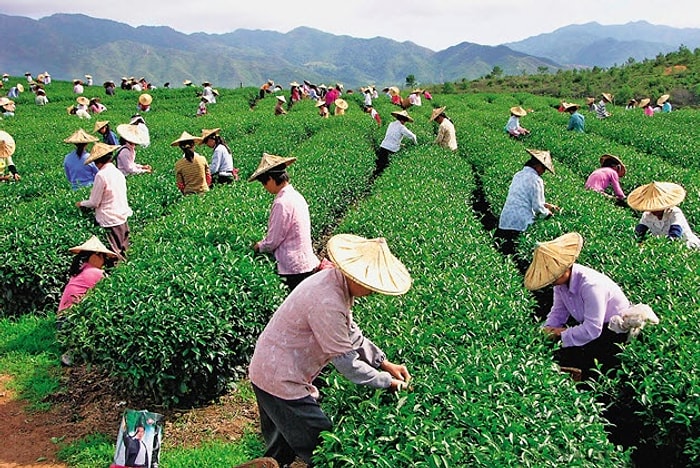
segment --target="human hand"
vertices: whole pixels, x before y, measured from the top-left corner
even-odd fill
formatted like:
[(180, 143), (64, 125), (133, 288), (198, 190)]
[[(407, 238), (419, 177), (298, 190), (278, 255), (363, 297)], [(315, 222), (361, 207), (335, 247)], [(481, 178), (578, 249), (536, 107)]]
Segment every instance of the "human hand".
[(385, 359), (380, 366), (381, 369), (387, 372), (395, 378), (391, 381), (395, 380), (406, 384), (410, 381), (411, 377), (406, 366), (401, 364), (395, 364)]
[(561, 212), (561, 207), (558, 206), (553, 204), (545, 203), (545, 208), (546, 208), (552, 212)]
[(81, 202), (76, 202), (76, 206), (77, 208), (81, 208)]
[(255, 242), (251, 247), (255, 252), (259, 252), (259, 246), (260, 242)]
[(16, 172), (13, 176), (15, 181), (19, 181), (21, 178), (21, 176), (17, 173)]
[(561, 333), (566, 330), (566, 327), (558, 327), (544, 326), (543, 329), (544, 333), (548, 335), (548, 337), (556, 341), (557, 340), (561, 338)]

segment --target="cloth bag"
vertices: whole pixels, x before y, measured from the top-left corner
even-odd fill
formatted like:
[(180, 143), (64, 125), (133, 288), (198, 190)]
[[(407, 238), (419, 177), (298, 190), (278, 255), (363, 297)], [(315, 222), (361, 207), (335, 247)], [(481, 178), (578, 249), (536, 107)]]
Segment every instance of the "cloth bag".
[(612, 317), (608, 324), (608, 329), (617, 333), (629, 333), (628, 337), (628, 341), (637, 336), (641, 331), (644, 326), (648, 323), (655, 325), (659, 323), (659, 318), (647, 304), (637, 304), (623, 311), (618, 315)]
[(116, 448), (113, 462), (109, 468), (158, 468), (159, 462), (164, 420), (163, 415), (145, 410), (139, 410), (127, 409), (123, 414), (119, 428), (116, 444)]

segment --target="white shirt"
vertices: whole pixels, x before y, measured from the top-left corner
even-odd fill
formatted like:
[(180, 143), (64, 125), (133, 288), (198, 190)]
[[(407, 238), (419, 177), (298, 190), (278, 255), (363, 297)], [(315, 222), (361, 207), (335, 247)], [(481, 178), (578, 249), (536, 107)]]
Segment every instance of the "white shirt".
[(127, 195), (126, 178), (111, 162), (106, 164), (100, 169), (95, 177), (94, 183), (88, 200), (81, 201), (79, 205), (89, 208), (95, 209), (95, 218), (99, 225), (106, 228), (124, 224), (133, 213), (128, 204)]
[(499, 229), (513, 230), (522, 232), (526, 230), (528, 226), (534, 222), (536, 216), (541, 215), (546, 216), (552, 213), (545, 207), (544, 182), (536, 170), (526, 165), (522, 170), (515, 174), (512, 180), (509, 190), (499, 221)]
[(417, 141), (416, 135), (411, 132), (408, 128), (399, 121), (395, 120), (389, 124), (383, 141), (381, 142), (380, 147), (384, 148), (395, 153), (400, 149), (401, 142), (403, 137), (410, 138), (416, 145)]
[(231, 176), (233, 169), (233, 157), (223, 144), (219, 144), (214, 149), (212, 159), (210, 166), (210, 173), (213, 174), (223, 173)]
[(650, 212), (644, 212), (639, 223), (649, 227), (649, 233), (655, 236), (667, 236), (669, 232), (671, 225), (677, 225), (681, 227), (682, 231), (682, 239), (688, 247), (700, 248), (700, 239), (692, 231), (681, 209), (677, 207), (672, 207), (665, 210), (661, 220)]
[(442, 121), (439, 126), (438, 133), (436, 138), (435, 143), (445, 148), (455, 151), (457, 150), (457, 146), (456, 133), (455, 128), (453, 124), (449, 119), (445, 117)]

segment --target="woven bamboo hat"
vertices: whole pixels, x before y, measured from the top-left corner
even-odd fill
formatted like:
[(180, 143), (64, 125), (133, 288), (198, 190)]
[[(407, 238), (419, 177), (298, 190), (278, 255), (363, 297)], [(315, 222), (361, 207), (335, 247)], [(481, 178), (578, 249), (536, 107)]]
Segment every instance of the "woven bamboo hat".
[(589, 105), (594, 103), (595, 102), (595, 98), (591, 97), (587, 97), (586, 100), (586, 104)]
[(0, 158), (9, 158), (15, 151), (16, 147), (14, 139), (11, 135), (4, 131), (0, 130)]
[(82, 252), (89, 252), (102, 253), (106, 255), (111, 258), (118, 258), (117, 254), (107, 248), (97, 237), (94, 235), (81, 245), (70, 248), (69, 251), (74, 254), (78, 254)]
[(78, 96), (80, 97), (76, 98), (76, 102), (81, 105), (86, 106), (89, 104), (89, 100), (87, 97), (83, 96)]
[(334, 102), (335, 105), (339, 108), (345, 110), (348, 108), (348, 104), (347, 101), (341, 98), (337, 98)]
[(391, 114), (393, 116), (397, 119), (399, 120), (403, 120), (409, 122), (414, 122), (414, 119), (408, 114), (406, 110), (403, 110), (399, 111), (392, 111)]
[(614, 97), (612, 94), (608, 93), (602, 93), (602, 97), (607, 101), (611, 103)]
[(0, 106), (4, 106), (7, 104), (11, 102), (12, 101), (8, 98), (4, 96), (3, 96), (1, 97), (0, 98)]
[(200, 144), (203, 144), (206, 139), (219, 133), (221, 129), (222, 128), (216, 128), (212, 129), (203, 129), (201, 132), (201, 140)]
[(444, 107), (439, 107), (433, 110), (430, 117), (429, 121), (433, 121), (439, 116), (445, 112), (446, 106), (442, 106)]
[(62, 141), (66, 143), (73, 144), (84, 144), (96, 142), (98, 141), (98, 139), (84, 131), (81, 127), (71, 135)]
[(564, 102), (563, 105), (564, 110), (568, 112), (570, 110), (576, 108), (574, 109), (579, 109), (581, 106), (578, 104), (574, 103), (570, 103)]
[(373, 291), (388, 295), (402, 295), (410, 289), (412, 282), (410, 275), (405, 267), (390, 251), (385, 238), (368, 239), (352, 234), (339, 234), (332, 237), (327, 244), (327, 250), (330, 259), (342, 273), (357, 283)]
[(276, 167), (284, 164), (286, 168), (287, 167), (296, 161), (297, 157), (285, 157), (269, 154), (264, 152), (261, 160), (257, 168), (252, 175), (248, 178), (248, 182), (252, 182), (256, 180), (257, 177), (266, 172)]
[(401, 94), (400, 93), (400, 91), (398, 87), (396, 86), (392, 86), (388, 88), (389, 95), (390, 93), (392, 96)]
[(100, 142), (96, 142), (91, 148), (89, 157), (85, 160), (84, 164), (88, 165), (98, 159), (114, 151), (119, 148), (119, 145), (110, 145)]
[(94, 126), (93, 132), (97, 132), (101, 129), (109, 124), (109, 121), (107, 120), (103, 121), (97, 121)]
[(645, 107), (649, 104), (651, 100), (649, 98), (645, 98), (641, 100), (640, 100), (638, 104), (638, 107)]
[(563, 235), (551, 241), (538, 243), (533, 254), (533, 260), (524, 277), (524, 285), (529, 290), (538, 290), (553, 283), (565, 273), (568, 268), (572, 266), (578, 257), (583, 245), (583, 239), (581, 235), (575, 232), (571, 232)]
[(174, 146), (172, 147), (178, 146), (183, 142), (191, 141), (195, 144), (199, 144), (203, 141), (201, 137), (194, 136), (185, 131), (183, 131), (180, 136), (179, 138), (172, 142), (170, 146)]
[(684, 200), (686, 193), (685, 189), (681, 186), (677, 184), (669, 182), (658, 182), (654, 182), (636, 188), (629, 194), (627, 200), (628, 206), (638, 211), (661, 211), (679, 204)]
[(142, 105), (147, 106), (151, 104), (153, 99), (151, 95), (146, 93), (139, 95), (138, 102)]
[(551, 156), (550, 152), (547, 150), (525, 149), (529, 154), (543, 164), (547, 170), (548, 170), (553, 174), (555, 173)]
[(190, 80), (184, 80), (183, 83), (183, 85), (187, 86), (191, 86), (192, 85), (192, 81)]
[(326, 105), (325, 101), (322, 99), (318, 99), (315, 105), (315, 107), (322, 107)]
[(285, 96), (281, 95), (277, 95), (279, 96), (275, 96), (277, 97), (275, 98), (281, 102), (286, 103), (286, 99)]
[(621, 168), (619, 172), (619, 177), (623, 177), (626, 173), (626, 167), (619, 157), (614, 155), (609, 154), (605, 154), (600, 157), (600, 166), (603, 167), (604, 163), (609, 160), (614, 160), (616, 164), (621, 166)]
[(516, 116), (521, 117), (525, 116), (528, 112), (520, 106), (515, 106), (510, 108), (510, 113)]
[(21, 93), (24, 92), (24, 86), (20, 83), (19, 82), (16, 86), (17, 90)]
[(665, 94), (661, 96), (656, 100), (657, 105), (663, 105), (670, 97), (670, 95), (669, 94)]
[(145, 138), (145, 135), (139, 131), (137, 125), (127, 124), (121, 124), (117, 126), (117, 133), (126, 141), (136, 145), (143, 145), (148, 143)]

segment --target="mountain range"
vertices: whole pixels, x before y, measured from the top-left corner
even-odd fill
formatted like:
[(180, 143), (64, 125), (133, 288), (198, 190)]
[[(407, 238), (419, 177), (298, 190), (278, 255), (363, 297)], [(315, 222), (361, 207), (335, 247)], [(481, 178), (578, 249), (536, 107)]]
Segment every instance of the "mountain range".
[(464, 42), (437, 52), (408, 41), (400, 42), (380, 37), (365, 39), (334, 35), (306, 27), (299, 27), (287, 33), (261, 30), (238, 29), (226, 34), (182, 33), (168, 27), (132, 26), (123, 23), (76, 14), (57, 14), (37, 20), (0, 14), (0, 29), (4, 32), (0, 45), (0, 71), (21, 76), (28, 70), (35, 75), (48, 70), (54, 78), (69, 80), (91, 74), (98, 83), (110, 79), (117, 81), (122, 76), (143, 76), (158, 86), (167, 81), (178, 87), (184, 79), (198, 83), (206, 79), (220, 87), (256, 86), (271, 78), (280, 83), (306, 79), (318, 83), (342, 82), (348, 87), (376, 84), (381, 86), (405, 83), (407, 75), (413, 75), (419, 83), (438, 83), (473, 79), (488, 74), (497, 66), (507, 75), (531, 74), (545, 69), (551, 72), (574, 66), (609, 66), (615, 63), (624, 63), (630, 57), (638, 60), (677, 49), (681, 44), (694, 48), (700, 45), (700, 29), (679, 29), (639, 22), (616, 26), (603, 26), (596, 23), (569, 26), (521, 41), (497, 46), (488, 46)]

